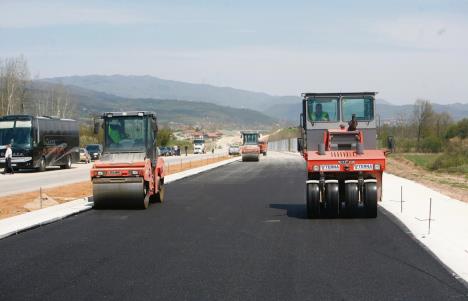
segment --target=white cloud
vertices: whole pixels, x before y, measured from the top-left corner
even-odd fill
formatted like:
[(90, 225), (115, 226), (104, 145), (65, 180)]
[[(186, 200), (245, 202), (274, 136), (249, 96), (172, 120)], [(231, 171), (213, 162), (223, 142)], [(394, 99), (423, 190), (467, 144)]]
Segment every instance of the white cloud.
[(406, 15), (401, 16), (392, 20), (384, 20), (377, 22), (374, 31), (381, 36), (382, 41), (389, 41), (399, 46), (433, 50), (468, 50), (468, 18), (464, 15), (459, 14), (428, 14)]

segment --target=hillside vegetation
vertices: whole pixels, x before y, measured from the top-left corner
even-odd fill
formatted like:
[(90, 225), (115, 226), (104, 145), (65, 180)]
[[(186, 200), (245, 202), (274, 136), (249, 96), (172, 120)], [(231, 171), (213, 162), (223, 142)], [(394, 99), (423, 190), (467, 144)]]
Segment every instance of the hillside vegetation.
[[(278, 125), (278, 121), (271, 117), (253, 110), (221, 106), (210, 103), (179, 100), (142, 98), (136, 99), (125, 98), (101, 92), (94, 91), (72, 86), (65, 86), (68, 91), (70, 100), (78, 110), (76, 113), (80, 116), (85, 117), (92, 115), (98, 115), (103, 112), (110, 111), (147, 110), (156, 112), (160, 123), (174, 126), (181, 125), (198, 125), (207, 128), (215, 128), (226, 129), (235, 128), (239, 129), (250, 128), (269, 129)], [(33, 94), (36, 94), (47, 89), (55, 84), (40, 82), (34, 82), (30, 88)]]

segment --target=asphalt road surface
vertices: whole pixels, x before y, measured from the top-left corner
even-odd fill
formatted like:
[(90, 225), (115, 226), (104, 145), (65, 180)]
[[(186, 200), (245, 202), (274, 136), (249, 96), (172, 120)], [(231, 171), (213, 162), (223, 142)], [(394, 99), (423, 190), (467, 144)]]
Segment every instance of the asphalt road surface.
[(468, 290), (417, 243), (380, 211), (378, 219), (333, 219), (305, 220), (304, 191), (305, 174), (303, 161), (297, 156), (272, 154), (258, 162), (237, 162), (167, 185), (166, 203), (152, 204), (148, 210), (117, 210), (91, 211), (33, 230), (0, 240), (0, 300), (43, 299), (58, 300), (94, 300), (98, 299), (157, 300), (467, 300)]
[[(92, 165), (83, 163), (74, 163), (71, 169), (61, 169), (58, 167), (48, 167), (45, 172), (37, 172), (33, 170), (22, 170), (12, 175), (0, 175), (0, 184), (1, 182), (0, 196), (4, 196), (19, 193), (38, 190), (41, 188), (46, 188), (65, 185), (85, 181), (90, 179), (89, 171)], [(192, 154), (179, 156), (174, 156), (164, 157), (165, 162), (169, 164), (174, 164), (182, 162), (200, 160), (207, 158), (212, 157), (211, 153), (193, 155)], [(227, 154), (227, 150), (217, 150), (216, 155)]]

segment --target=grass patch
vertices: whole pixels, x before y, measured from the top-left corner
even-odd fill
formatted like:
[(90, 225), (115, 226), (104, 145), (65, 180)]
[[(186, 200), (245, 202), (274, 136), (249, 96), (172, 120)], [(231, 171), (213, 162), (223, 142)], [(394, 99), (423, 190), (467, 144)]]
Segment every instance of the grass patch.
[(403, 157), (408, 160), (412, 162), (416, 165), (426, 169), (431, 170), (434, 163), (439, 156), (439, 154), (404, 154)]

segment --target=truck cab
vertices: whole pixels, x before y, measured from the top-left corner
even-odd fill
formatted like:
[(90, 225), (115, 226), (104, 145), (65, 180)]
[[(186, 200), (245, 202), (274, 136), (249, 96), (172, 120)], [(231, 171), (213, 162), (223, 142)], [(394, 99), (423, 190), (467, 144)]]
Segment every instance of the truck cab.
[(193, 150), (194, 154), (204, 154), (205, 152), (205, 141), (203, 136), (199, 137), (195, 137), (193, 140)]

